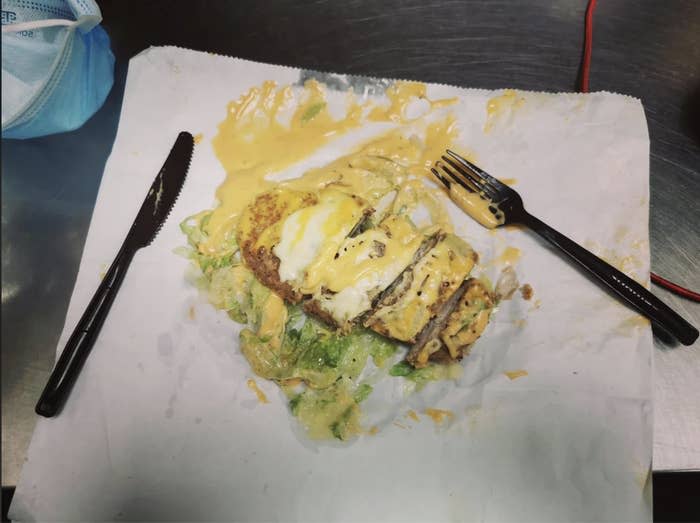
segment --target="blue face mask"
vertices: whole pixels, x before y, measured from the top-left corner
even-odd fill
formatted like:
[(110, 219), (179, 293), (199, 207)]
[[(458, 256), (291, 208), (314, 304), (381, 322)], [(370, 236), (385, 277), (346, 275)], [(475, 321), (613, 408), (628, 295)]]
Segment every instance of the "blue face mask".
[(102, 19), (100, 9), (93, 0), (2, 0), (2, 138), (28, 138), (77, 129), (102, 106), (113, 84), (114, 57), (110, 49), (109, 37), (99, 25)]

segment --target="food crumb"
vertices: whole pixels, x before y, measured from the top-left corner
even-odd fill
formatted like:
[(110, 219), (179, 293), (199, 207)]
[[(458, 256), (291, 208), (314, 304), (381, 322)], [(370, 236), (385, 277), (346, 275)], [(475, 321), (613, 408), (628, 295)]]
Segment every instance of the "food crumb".
[(252, 390), (256, 395), (259, 402), (264, 404), (269, 402), (266, 396), (262, 390), (261, 391), (254, 379), (248, 379), (247, 384), (248, 388)]
[(406, 417), (407, 417), (415, 421), (415, 422), (419, 422), (420, 420), (415, 411), (413, 410), (409, 410), (406, 415)]
[(368, 430), (368, 434), (371, 435), (376, 435), (379, 431), (377, 425), (373, 426)]
[(526, 322), (526, 320), (524, 319), (518, 319), (513, 322), (517, 327), (522, 328), (525, 326)]
[(201, 133), (199, 133), (194, 136), (194, 142), (195, 144), (199, 144), (203, 139), (203, 134)]
[(498, 300), (507, 300), (511, 298), (514, 293), (518, 288), (519, 285), (515, 271), (511, 266), (506, 266), (501, 272), (495, 287), (495, 293)]
[(430, 417), (436, 425), (440, 425), (446, 420), (452, 421), (454, 419), (454, 415), (451, 411), (431, 408), (427, 408), (424, 410), (424, 414)]
[(394, 425), (402, 429), (406, 429), (408, 428), (404, 425), (396, 421), (394, 421), (393, 424)]
[(514, 380), (528, 375), (528, 371), (520, 369), (522, 370), (508, 371), (503, 372), (503, 374), (507, 376), (510, 380)]
[(195, 320), (196, 316), (196, 312), (194, 306), (190, 306), (188, 310), (188, 318), (191, 320)]
[(521, 294), (524, 300), (530, 300), (532, 297), (534, 292), (532, 286), (526, 283), (520, 289)]

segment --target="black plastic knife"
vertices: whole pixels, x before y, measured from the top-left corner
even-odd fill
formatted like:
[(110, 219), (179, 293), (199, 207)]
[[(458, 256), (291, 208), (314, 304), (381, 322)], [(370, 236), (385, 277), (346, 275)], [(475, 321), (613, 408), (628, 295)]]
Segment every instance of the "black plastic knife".
[(98, 335), (134, 255), (141, 248), (150, 245), (162, 226), (179, 194), (187, 175), (194, 145), (194, 139), (190, 133), (181, 132), (162, 167), (151, 186), (134, 222), (115, 259), (111, 265), (68, 341), (58, 360), (35, 408), (36, 413), (45, 417), (53, 417), (62, 409)]

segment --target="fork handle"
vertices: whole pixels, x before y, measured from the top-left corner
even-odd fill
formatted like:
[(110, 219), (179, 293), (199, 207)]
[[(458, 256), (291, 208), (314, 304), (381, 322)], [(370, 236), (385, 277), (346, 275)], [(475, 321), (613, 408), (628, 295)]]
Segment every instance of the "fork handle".
[(648, 318), (685, 345), (692, 345), (698, 337), (699, 331), (644, 287), (589, 251), (535, 217), (525, 212), (521, 220), (526, 225), (551, 244), (558, 248), (600, 280), (631, 305), (640, 313)]

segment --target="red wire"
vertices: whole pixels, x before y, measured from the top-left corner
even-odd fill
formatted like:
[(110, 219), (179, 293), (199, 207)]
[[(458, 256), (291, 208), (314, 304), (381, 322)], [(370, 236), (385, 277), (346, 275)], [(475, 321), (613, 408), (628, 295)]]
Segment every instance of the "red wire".
[[(584, 93), (589, 92), (589, 83), (590, 67), (592, 51), (593, 25), (593, 15), (596, 5), (596, 0), (589, 0), (586, 8), (584, 34), (584, 51), (581, 65), (579, 90)], [(669, 281), (656, 274), (651, 271), (650, 276), (652, 282), (678, 295), (700, 303), (700, 294)]]
[(656, 284), (665, 288), (668, 290), (686, 298), (696, 302), (700, 302), (700, 294), (675, 284), (652, 272), (651, 275), (651, 281)]
[(596, 5), (596, 0), (589, 0), (585, 16), (584, 52), (581, 67), (581, 78), (580, 91), (586, 93), (589, 91), (589, 78), (592, 49), (593, 25), (593, 15)]

